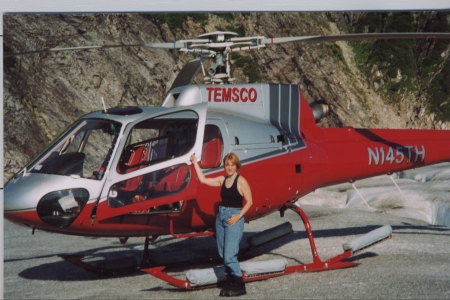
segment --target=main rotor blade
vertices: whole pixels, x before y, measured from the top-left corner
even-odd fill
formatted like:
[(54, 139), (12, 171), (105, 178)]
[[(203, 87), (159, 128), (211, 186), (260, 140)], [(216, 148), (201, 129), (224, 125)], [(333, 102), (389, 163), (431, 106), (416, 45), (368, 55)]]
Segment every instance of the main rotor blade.
[(327, 42), (339, 41), (362, 40), (387, 39), (413, 39), (436, 38), (450, 38), (450, 33), (363, 33), (361, 34), (344, 34), (340, 35), (320, 36), (308, 36), (290, 37), (268, 38), (261, 39), (261, 44), (274, 44), (292, 42), (302, 42), (306, 43)]
[[(180, 49), (191, 52), (200, 52), (195, 50), (196, 48), (203, 49), (201, 52), (213, 49), (230, 47), (235, 48), (252, 45), (247, 49), (259, 48), (267, 44), (275, 44), (291, 42), (316, 43), (321, 42), (347, 41), (354, 40), (394, 39), (413, 39), (436, 38), (450, 38), (450, 33), (363, 33), (359, 34), (348, 34), (324, 36), (309, 36), (287, 37), (268, 38), (262, 37), (252, 37), (232, 38), (227, 41), (221, 42), (212, 42), (207, 39), (182, 40), (174, 42), (164, 43), (152, 43), (133, 45), (115, 45), (93, 46), (70, 47), (64, 48), (52, 48), (40, 50), (17, 53), (4, 53), (3, 58), (8, 57), (51, 52), (79, 50), (118, 48), (129, 48), (136, 47), (151, 48), (174, 49)], [(217, 32), (208, 34), (210, 35), (217, 34)]]
[(43, 53), (55, 52), (66, 51), (83, 50), (96, 49), (119, 48), (135, 48), (139, 47), (144, 48), (152, 48), (175, 49), (179, 49), (185, 47), (187, 43), (180, 41), (175, 42), (167, 43), (152, 43), (133, 45), (114, 45), (92, 46), (69, 47), (63, 48), (51, 48), (40, 50), (26, 52), (16, 53), (4, 53), (3, 57), (5, 58), (8, 57), (25, 55)]

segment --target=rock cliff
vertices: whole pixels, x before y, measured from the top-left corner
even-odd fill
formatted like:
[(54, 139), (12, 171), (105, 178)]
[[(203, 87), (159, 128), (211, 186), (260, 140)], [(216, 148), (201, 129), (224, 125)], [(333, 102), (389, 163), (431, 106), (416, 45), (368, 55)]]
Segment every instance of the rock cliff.
[[(36, 156), (71, 123), (84, 114), (102, 109), (101, 97), (109, 107), (132, 105), (159, 105), (182, 66), (195, 56), (173, 50), (160, 50), (141, 48), (116, 48), (101, 50), (54, 52), (13, 57), (4, 59), (4, 181), (8, 179)], [(201, 33), (218, 30), (231, 30), (250, 36), (262, 35), (268, 37), (332, 34), (338, 34), (345, 24), (344, 16), (321, 13), (253, 13), (249, 14), (211, 14), (184, 16), (174, 24), (158, 15), (125, 14), (69, 15), (4, 15), (4, 52), (21, 52), (56, 47), (69, 47), (91, 45), (143, 44), (150, 42), (168, 42), (181, 39), (195, 38)], [(243, 55), (255, 63), (263, 82), (299, 84), (309, 102), (323, 97), (331, 106), (332, 114), (319, 125), (326, 126), (344, 126), (401, 128), (419, 126), (426, 128), (438, 127), (431, 117), (408, 101), (390, 105), (356, 66), (352, 49), (345, 41), (334, 44), (305, 44), (295, 43), (275, 45)], [(237, 68), (234, 73), (239, 83), (249, 79), (243, 68)], [(439, 123), (440, 128), (450, 127), (447, 123)]]

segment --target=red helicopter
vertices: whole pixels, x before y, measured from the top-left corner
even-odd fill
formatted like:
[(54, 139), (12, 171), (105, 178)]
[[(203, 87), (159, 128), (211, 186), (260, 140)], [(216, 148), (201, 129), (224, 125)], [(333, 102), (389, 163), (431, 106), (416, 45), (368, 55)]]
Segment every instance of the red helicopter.
[[(370, 245), (391, 236), (392, 231), (388, 225), (344, 245), (344, 253), (325, 261), (319, 258), (307, 216), (295, 201), (318, 188), (404, 170), (450, 161), (450, 130), (412, 130), (337, 128), (322, 128), (316, 124), (328, 114), (329, 107), (322, 99), (309, 104), (296, 84), (236, 84), (230, 73), (230, 53), (262, 48), (270, 44), (290, 42), (314, 42), (367, 39), (428, 38), (450, 38), (449, 33), (401, 33), (269, 38), (261, 37), (237, 37), (237, 33), (217, 31), (200, 35), (198, 39), (177, 41), (173, 43), (156, 43), (133, 46), (173, 49), (200, 54), (199, 58), (192, 60), (181, 71), (160, 107), (116, 107), (85, 115), (66, 130), (41, 154), (10, 180), (4, 188), (4, 219), (30, 228), (71, 235), (118, 237), (124, 244), (129, 237), (146, 237), (145, 248), (140, 269), (182, 288), (191, 289), (215, 285), (221, 278), (199, 283), (175, 278), (162, 272), (164, 266), (155, 267), (148, 256), (148, 243), (162, 235), (171, 235), (176, 238), (214, 235), (215, 216), (221, 199), (217, 190), (199, 183), (189, 158), (194, 152), (207, 177), (224, 174), (222, 159), (227, 152), (235, 152), (243, 163), (243, 173), (253, 188), (253, 206), (244, 217), (248, 223), (278, 211), (282, 215), (289, 208), (299, 214), (307, 231), (313, 257), (313, 263), (291, 266), (281, 263), (280, 268), (254, 271), (244, 271), (245, 282), (298, 272), (317, 271), (356, 266), (355, 262), (344, 261), (348, 257)], [(284, 224), (250, 238), (249, 247), (240, 251), (244, 257), (255, 247), (292, 232), (292, 226)], [(96, 273), (105, 273), (108, 269), (89, 265), (82, 261), (82, 257), (67, 255), (64, 259)], [(205, 84), (189, 84), (200, 69), (204, 72)], [(53, 48), (4, 56), (21, 55), (69, 49)], [(215, 61), (206, 69), (203, 61), (212, 57)], [(100, 46), (96, 47), (80, 47), (76, 49), (120, 47), (125, 46)]]

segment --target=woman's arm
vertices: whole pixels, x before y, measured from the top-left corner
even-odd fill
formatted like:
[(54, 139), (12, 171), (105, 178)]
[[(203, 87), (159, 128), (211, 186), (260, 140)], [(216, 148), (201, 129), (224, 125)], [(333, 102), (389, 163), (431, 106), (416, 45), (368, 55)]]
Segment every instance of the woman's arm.
[(206, 185), (215, 187), (219, 187), (222, 185), (224, 177), (222, 176), (217, 177), (213, 178), (206, 178), (203, 173), (196, 160), (196, 158), (194, 154), (192, 155), (191, 155), (190, 159), (196, 171), (197, 176), (202, 184), (206, 184)]

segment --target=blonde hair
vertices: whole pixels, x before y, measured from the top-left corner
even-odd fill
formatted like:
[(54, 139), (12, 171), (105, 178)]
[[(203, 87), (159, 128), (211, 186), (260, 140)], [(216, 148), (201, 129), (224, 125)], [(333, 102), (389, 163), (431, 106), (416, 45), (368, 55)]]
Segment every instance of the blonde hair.
[(224, 169), (226, 169), (226, 163), (228, 160), (232, 163), (236, 165), (236, 171), (239, 171), (241, 168), (241, 163), (238, 157), (235, 153), (231, 152), (224, 156), (223, 161)]

